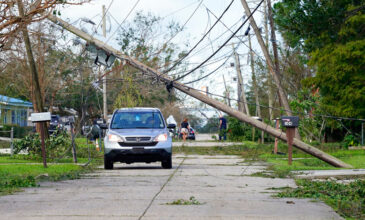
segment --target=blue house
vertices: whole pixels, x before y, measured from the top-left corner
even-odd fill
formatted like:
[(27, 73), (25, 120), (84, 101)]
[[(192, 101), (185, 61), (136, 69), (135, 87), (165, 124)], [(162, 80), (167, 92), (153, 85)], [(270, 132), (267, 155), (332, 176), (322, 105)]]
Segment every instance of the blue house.
[(33, 107), (32, 103), (27, 101), (23, 101), (23, 100), (0, 95), (0, 125), (11, 124), (15, 124), (21, 126), (28, 126), (27, 121), (28, 117), (32, 111)]

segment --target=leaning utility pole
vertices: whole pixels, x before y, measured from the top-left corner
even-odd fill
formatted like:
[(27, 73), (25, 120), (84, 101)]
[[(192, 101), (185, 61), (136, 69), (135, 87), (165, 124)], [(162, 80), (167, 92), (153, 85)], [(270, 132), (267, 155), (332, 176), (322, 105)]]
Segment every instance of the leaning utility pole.
[[(43, 101), (39, 82), (39, 78), (37, 69), (33, 54), (29, 36), (27, 28), (27, 26), (25, 23), (26, 18), (25, 15), (24, 10), (24, 6), (22, 0), (17, 0), (17, 2), (19, 13), (19, 17), (23, 20), (23, 24), (21, 24), (21, 28), (27, 55), (30, 70), (34, 84), (34, 88), (33, 93), (34, 91), (35, 107), (35, 111), (38, 112), (43, 112), (44, 110)], [(45, 133), (46, 138), (48, 138), (49, 137), (46, 123), (43, 122), (38, 125), (41, 127), (37, 127), (37, 131), (39, 131), (39, 132), (43, 130)]]
[(237, 82), (238, 102), (238, 110), (244, 112), (245, 114), (250, 115), (248, 106), (245, 93), (244, 88), (243, 80), (240, 67), (240, 63), (238, 55), (235, 50), (234, 46), (232, 43), (233, 53), (235, 57), (235, 65), (237, 74), (238, 84)]
[[(106, 94), (107, 87), (106, 83), (107, 79), (106, 78), (107, 76), (105, 75), (102, 80), (103, 82), (103, 117), (106, 122), (107, 120), (107, 116), (108, 112), (107, 107), (107, 92)], [(103, 23), (102, 25), (104, 39), (106, 36), (106, 22), (105, 9), (105, 5), (103, 5), (102, 8), (102, 14)], [(103, 68), (104, 70), (107, 68)]]
[[(267, 65), (267, 73), (268, 91), (268, 102), (269, 108), (268, 107), (270, 123), (274, 119), (273, 110), (273, 89), (272, 76), (270, 73), (269, 67)], [(265, 39), (265, 44), (268, 49), (269, 47), (269, 37), (268, 18), (268, 9), (267, 11), (268, 5), (268, 0), (265, 0), (264, 3), (264, 9), (263, 7), (264, 15), (264, 21)]]
[[(250, 18), (250, 24), (254, 30), (256, 36), (260, 46), (262, 50), (269, 67), (269, 69), (272, 75), (278, 89), (280, 101), (282, 103), (287, 115), (291, 117), (292, 114), (287, 97), (287, 96), (281, 84), (279, 72), (277, 72), (274, 63), (273, 63), (268, 51), (267, 47), (266, 47), (261, 35), (258, 27), (252, 15)], [(241, 0), (241, 2), (245, 11), (246, 15), (246, 16), (250, 16), (251, 12), (246, 1), (247, 0)]]
[(267, 0), (268, 11), (268, 15), (271, 32), (271, 40), (273, 49), (275, 68), (275, 70), (278, 75), (281, 76), (279, 64), (279, 60), (277, 44), (276, 39), (275, 29), (273, 17), (271, 5), (271, 0)]
[[(96, 39), (59, 18), (49, 15), (49, 20), (50, 20), (90, 43), (94, 44), (101, 49), (113, 54), (120, 59), (126, 61), (126, 63), (142, 71), (147, 74), (157, 78), (166, 84), (166, 88), (170, 91), (175, 88), (207, 104), (236, 118), (241, 121), (249, 124), (261, 130), (263, 130), (267, 133), (284, 141), (287, 141), (287, 136), (282, 130), (276, 129), (247, 115), (232, 108), (219, 101), (218, 101), (203, 94), (198, 90), (194, 89), (174, 80), (170, 77), (124, 54), (110, 46)], [(295, 138), (293, 142), (293, 146), (330, 164), (336, 167), (352, 168), (352, 166), (330, 155)]]

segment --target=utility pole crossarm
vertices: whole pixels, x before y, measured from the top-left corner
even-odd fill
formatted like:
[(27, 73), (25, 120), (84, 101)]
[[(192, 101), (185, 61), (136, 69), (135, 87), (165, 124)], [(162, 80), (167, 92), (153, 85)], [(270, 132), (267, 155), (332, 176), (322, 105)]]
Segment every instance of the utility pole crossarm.
[[(253, 118), (228, 106), (221, 102), (207, 96), (198, 91), (174, 80), (168, 76), (126, 55), (96, 39), (64, 21), (51, 15), (49, 19), (55, 23), (60, 25), (71, 32), (89, 42), (94, 44), (98, 47), (112, 53), (120, 59), (125, 60), (132, 66), (146, 73), (153, 75), (169, 85), (205, 103), (236, 118), (241, 121), (251, 125), (272, 135), (284, 141), (287, 141), (287, 137), (285, 133)], [(297, 139), (294, 139), (293, 145), (302, 150), (336, 167), (352, 168), (351, 166), (332, 156)]]

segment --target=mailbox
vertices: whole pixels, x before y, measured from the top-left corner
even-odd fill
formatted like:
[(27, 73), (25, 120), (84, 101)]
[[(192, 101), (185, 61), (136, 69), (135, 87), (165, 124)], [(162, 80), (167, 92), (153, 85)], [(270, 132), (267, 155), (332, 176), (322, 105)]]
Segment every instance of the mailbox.
[(298, 127), (299, 125), (299, 117), (297, 116), (282, 116), (281, 119), (282, 125), (283, 127), (287, 127), (291, 128)]
[(40, 113), (32, 113), (31, 116), (31, 120), (33, 123), (36, 122), (44, 122), (51, 121), (51, 113), (49, 112), (44, 112)]

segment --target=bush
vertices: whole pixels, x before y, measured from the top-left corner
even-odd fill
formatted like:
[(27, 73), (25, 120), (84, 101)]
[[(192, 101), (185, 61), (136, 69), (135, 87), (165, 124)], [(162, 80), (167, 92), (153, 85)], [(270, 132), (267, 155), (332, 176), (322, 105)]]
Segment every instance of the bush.
[[(45, 141), (47, 157), (51, 158), (55, 158), (60, 156), (64, 154), (71, 146), (71, 140), (69, 136), (68, 136), (66, 132), (58, 132), (58, 134), (56, 135), (51, 135), (49, 139)], [(41, 156), (41, 141), (38, 133), (34, 133), (36, 134), (31, 134), (27, 136), (26, 136), (20, 140), (14, 141), (14, 153), (17, 154), (21, 151), (27, 151), (30, 155), (35, 156)], [(67, 153), (71, 154), (71, 151)]]
[[(228, 120), (228, 133), (227, 131), (228, 140), (233, 141), (239, 141), (252, 140), (252, 126), (248, 124), (244, 123), (233, 117), (229, 117)], [(260, 137), (260, 133), (258, 129), (255, 129), (255, 140), (257, 140), (262, 137)]]
[(346, 135), (344, 139), (341, 144), (343, 147), (347, 149), (350, 146), (354, 146), (359, 144), (353, 135), (349, 134), (351, 135)]

